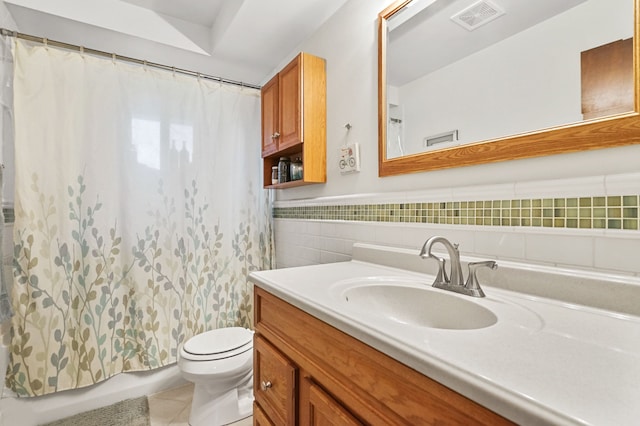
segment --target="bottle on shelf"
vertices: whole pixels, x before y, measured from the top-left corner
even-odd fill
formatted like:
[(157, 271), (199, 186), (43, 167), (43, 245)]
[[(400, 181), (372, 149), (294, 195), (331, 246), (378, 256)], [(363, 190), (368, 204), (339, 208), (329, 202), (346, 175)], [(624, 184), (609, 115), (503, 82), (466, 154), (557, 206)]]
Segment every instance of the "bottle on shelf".
[(303, 165), (300, 157), (296, 157), (294, 161), (290, 163), (290, 177), (291, 181), (300, 180), (303, 178)]
[(280, 157), (278, 165), (278, 179), (279, 183), (284, 183), (290, 181), (290, 174), (289, 170), (290, 166), (290, 159), (287, 157)]

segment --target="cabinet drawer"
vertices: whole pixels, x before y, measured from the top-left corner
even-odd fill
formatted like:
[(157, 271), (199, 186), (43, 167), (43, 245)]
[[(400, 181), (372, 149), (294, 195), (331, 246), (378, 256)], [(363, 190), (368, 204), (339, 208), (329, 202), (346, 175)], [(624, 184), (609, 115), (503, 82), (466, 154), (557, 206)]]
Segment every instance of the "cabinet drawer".
[(254, 342), (254, 392), (255, 400), (260, 406), (266, 415), (275, 425), (294, 425), (296, 412), (296, 366), (279, 351), (260, 336), (256, 334)]

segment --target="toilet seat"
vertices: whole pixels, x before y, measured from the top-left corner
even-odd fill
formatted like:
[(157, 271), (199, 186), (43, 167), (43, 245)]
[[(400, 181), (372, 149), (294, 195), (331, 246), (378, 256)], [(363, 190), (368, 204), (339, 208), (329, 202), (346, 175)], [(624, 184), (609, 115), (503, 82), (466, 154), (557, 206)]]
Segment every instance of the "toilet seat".
[(253, 331), (240, 327), (232, 327), (212, 330), (192, 337), (179, 346), (177, 364), (183, 378), (195, 385), (189, 417), (189, 425), (202, 426), (229, 424), (252, 415), (253, 402)]
[(185, 360), (202, 361), (211, 361), (234, 357), (253, 349), (253, 331), (240, 327), (229, 327), (227, 328), (215, 329), (196, 335), (185, 342), (181, 349), (181, 355)]

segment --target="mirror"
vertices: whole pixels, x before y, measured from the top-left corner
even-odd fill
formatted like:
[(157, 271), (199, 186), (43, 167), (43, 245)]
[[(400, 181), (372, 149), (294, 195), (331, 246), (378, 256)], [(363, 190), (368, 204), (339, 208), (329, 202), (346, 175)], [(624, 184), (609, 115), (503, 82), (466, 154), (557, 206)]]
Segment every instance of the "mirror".
[(379, 14), (378, 36), (379, 110), (379, 176), (386, 176), (640, 143), (640, 124), (638, 86), (638, 0), (538, 0), (531, 2), (515, 0), (401, 0), (395, 2)]

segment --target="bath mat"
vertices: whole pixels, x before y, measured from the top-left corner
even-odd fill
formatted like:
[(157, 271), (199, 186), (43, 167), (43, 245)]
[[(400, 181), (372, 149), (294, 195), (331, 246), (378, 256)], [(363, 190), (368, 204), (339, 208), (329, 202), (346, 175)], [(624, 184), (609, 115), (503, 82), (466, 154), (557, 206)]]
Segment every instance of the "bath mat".
[(146, 396), (125, 400), (114, 404), (74, 415), (63, 419), (48, 423), (43, 426), (150, 426), (149, 411), (149, 404)]

